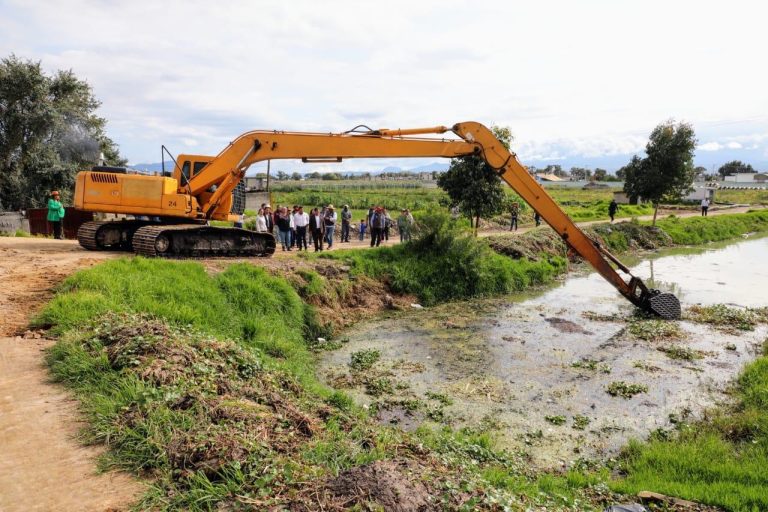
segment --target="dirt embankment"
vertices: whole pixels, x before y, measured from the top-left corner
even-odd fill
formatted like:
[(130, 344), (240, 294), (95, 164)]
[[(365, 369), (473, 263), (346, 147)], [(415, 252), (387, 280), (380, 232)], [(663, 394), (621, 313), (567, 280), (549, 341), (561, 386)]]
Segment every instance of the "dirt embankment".
[(142, 486), (127, 474), (113, 473), (97, 474), (96, 458), (104, 449), (83, 446), (76, 438), (80, 426), (76, 403), (63, 389), (51, 383), (44, 365), (44, 350), (53, 343), (37, 334), (23, 332), (31, 316), (51, 297), (53, 287), (70, 273), (114, 256), (106, 253), (88, 253), (79, 248), (76, 242), (26, 238), (0, 238), (0, 437), (3, 448), (0, 460), (0, 511), (91, 511), (122, 510), (142, 491)]

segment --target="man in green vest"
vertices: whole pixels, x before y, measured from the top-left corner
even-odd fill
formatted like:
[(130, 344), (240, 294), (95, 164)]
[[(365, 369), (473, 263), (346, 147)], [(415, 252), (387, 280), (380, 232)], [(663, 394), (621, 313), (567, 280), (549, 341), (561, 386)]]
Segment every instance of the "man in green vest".
[(65, 214), (65, 210), (60, 200), (60, 195), (58, 191), (52, 191), (51, 196), (48, 201), (48, 209), (47, 220), (53, 225), (54, 239), (63, 239), (62, 230), (62, 221)]

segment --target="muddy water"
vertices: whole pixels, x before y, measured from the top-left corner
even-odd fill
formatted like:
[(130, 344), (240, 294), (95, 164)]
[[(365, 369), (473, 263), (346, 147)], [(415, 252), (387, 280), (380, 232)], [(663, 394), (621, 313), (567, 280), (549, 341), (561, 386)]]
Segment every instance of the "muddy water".
[[(382, 354), (377, 369), (396, 383), (394, 396), (374, 398), (365, 394), (361, 386), (350, 391), (362, 403), (407, 398), (421, 400), (423, 410), (441, 407), (433, 398), (437, 392), (450, 398), (452, 404), (444, 407), (437, 419), (455, 426), (489, 426), (497, 432), (502, 446), (527, 451), (534, 464), (545, 467), (568, 466), (576, 459), (612, 456), (631, 438), (645, 438), (652, 430), (670, 428), (678, 418), (700, 417), (704, 409), (726, 398), (724, 390), (743, 365), (755, 357), (768, 332), (766, 326), (738, 335), (724, 333), (708, 326), (680, 321), (684, 339), (647, 342), (628, 335), (625, 320), (593, 320), (594, 314), (628, 316), (633, 308), (595, 273), (570, 279), (537, 293), (491, 301), (470, 302), (412, 311), (395, 318), (380, 320), (357, 326), (342, 349), (324, 355), (320, 373), (330, 379), (346, 373), (352, 352), (375, 348)], [(768, 268), (763, 263), (768, 250), (768, 236), (703, 249), (670, 251), (636, 263), (632, 272), (659, 288), (676, 292), (683, 305), (722, 303), (752, 307), (768, 305)], [(424, 413), (409, 413), (396, 407), (379, 414), (382, 419), (410, 429), (425, 419)], [(627, 399), (608, 395), (606, 387), (615, 380), (646, 385), (648, 390)], [(691, 361), (670, 359), (657, 347), (672, 345), (703, 351), (705, 357)]]

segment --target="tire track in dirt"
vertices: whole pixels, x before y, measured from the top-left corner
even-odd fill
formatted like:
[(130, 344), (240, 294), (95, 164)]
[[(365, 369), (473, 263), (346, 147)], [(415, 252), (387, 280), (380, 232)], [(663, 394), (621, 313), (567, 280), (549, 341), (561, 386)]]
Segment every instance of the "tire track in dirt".
[(29, 238), (0, 238), (0, 438), (2, 442), (2, 455), (0, 459), (0, 512), (31, 511), (108, 511), (124, 510), (142, 492), (142, 485), (127, 474), (116, 472), (97, 474), (96, 457), (103, 452), (102, 448), (84, 446), (75, 438), (82, 425), (76, 402), (62, 387), (52, 384), (44, 364), (44, 351), (54, 343), (34, 333), (23, 332), (30, 319), (52, 296), (52, 288), (72, 272), (118, 255), (105, 253), (91, 253), (80, 249), (76, 242)]

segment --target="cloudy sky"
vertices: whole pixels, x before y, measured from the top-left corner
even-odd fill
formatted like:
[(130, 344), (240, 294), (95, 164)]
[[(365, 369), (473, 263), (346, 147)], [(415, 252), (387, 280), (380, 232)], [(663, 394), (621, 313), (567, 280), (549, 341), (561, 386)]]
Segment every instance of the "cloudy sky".
[[(161, 143), (178, 152), (214, 154), (239, 133), (252, 129), (344, 131), (358, 124), (387, 128), (428, 126), (471, 120), (511, 127), (516, 139), (514, 146), (524, 163), (619, 167), (643, 147), (653, 126), (669, 118), (692, 122), (699, 140), (697, 163), (711, 168), (736, 157), (768, 170), (768, 68), (766, 64), (768, 4), (760, 1), (583, 0), (579, 1), (357, 1), (198, 1), (0, 0), (0, 54), (41, 61), (45, 70), (70, 69), (89, 82), (102, 104), (100, 114), (108, 119), (108, 132), (132, 163), (159, 161)], [(336, 170), (369, 170), (395, 164), (406, 169), (425, 161), (349, 161)], [(287, 162), (285, 170), (312, 170)]]

